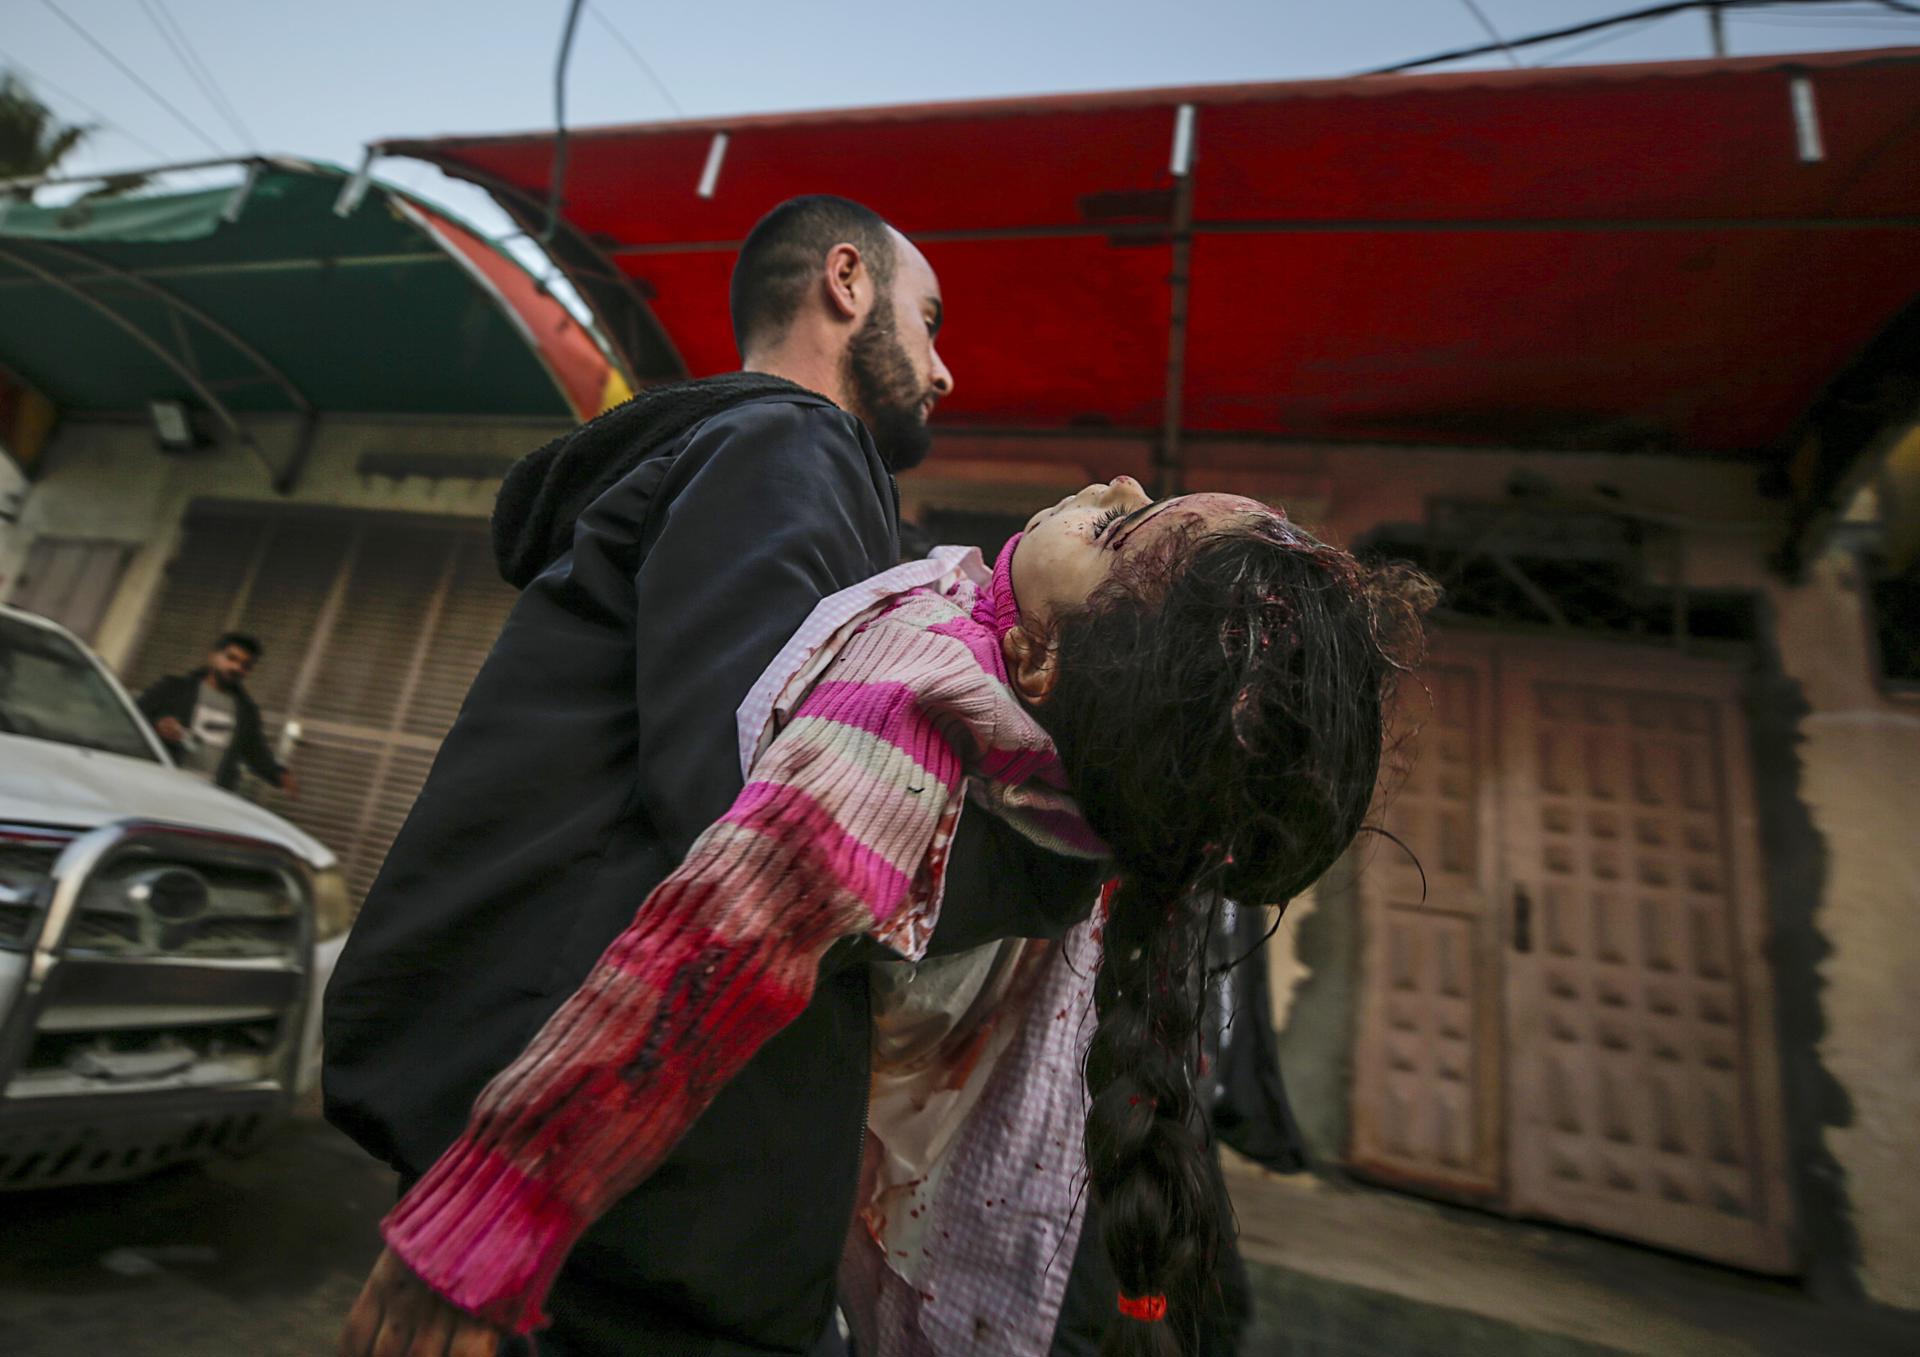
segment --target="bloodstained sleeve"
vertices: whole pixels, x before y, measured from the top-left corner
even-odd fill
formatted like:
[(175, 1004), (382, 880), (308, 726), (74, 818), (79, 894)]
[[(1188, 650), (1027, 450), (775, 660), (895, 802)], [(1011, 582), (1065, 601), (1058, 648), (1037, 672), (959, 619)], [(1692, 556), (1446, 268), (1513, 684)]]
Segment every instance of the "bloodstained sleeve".
[(941, 816), (961, 788), (963, 751), (982, 748), (990, 741), (995, 691), (963, 643), (884, 621), (854, 636), (759, 762), (734, 805), (697, 839), (683, 865), (654, 890), (579, 989), (478, 1099), (467, 1130), (382, 1223), (386, 1242), (431, 1288), (462, 1309), (522, 1334), (544, 1324), (543, 1301), (571, 1247), (600, 1214), (652, 1172), (725, 1083), (759, 1047), (806, 1008), (821, 956), (836, 939), (883, 924), (904, 902)]

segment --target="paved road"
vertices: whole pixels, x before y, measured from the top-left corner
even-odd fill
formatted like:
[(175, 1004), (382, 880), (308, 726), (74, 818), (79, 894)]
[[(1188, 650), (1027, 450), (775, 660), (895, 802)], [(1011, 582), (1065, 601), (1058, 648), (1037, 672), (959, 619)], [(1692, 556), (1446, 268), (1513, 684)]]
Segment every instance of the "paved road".
[[(1787, 1287), (1595, 1238), (1518, 1225), (1385, 1193), (1271, 1178), (1238, 1167), (1229, 1176), (1263, 1322), (1244, 1344), (1245, 1357), (1390, 1354), (1394, 1357), (1458, 1357), (1462, 1354), (1702, 1357), (1708, 1353), (1837, 1357), (1920, 1353), (1920, 1320), (1823, 1307)], [(218, 1161), (119, 1186), (0, 1196), (0, 1357), (330, 1357), (342, 1321), (377, 1250), (376, 1224), (393, 1199), (393, 1177), (309, 1113), (248, 1159)]]
[(318, 1357), (331, 1353), (340, 1323), (378, 1249), (375, 1225), (392, 1199), (394, 1177), (317, 1119), (303, 1115), (253, 1156), (172, 1171), (131, 1184), (0, 1196), (0, 1354), (13, 1357)]

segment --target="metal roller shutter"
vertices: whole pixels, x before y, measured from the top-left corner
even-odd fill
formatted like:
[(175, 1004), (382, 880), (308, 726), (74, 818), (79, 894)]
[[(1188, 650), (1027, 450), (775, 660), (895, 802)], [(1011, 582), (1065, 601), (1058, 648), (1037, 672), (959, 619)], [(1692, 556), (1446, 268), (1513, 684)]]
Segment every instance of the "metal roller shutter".
[(119, 540), (79, 539), (41, 536), (32, 543), (10, 599), (11, 605), (53, 619), (86, 641), (92, 642), (108, 605), (118, 587), (133, 547)]
[(244, 594), (268, 526), (256, 520), (189, 518), (178, 553), (169, 566), (142, 643), (128, 671), (129, 686), (137, 693), (162, 676), (189, 671), (202, 663), (212, 641), (227, 625)]
[(395, 514), (293, 513), (264, 517), (256, 511), (217, 510), (191, 517), (133, 671), (140, 682), (196, 666), (213, 636), (231, 627), (259, 635), (267, 655), (250, 686), (273, 737), (297, 722), (298, 742), (291, 758), (303, 789), (298, 802), (253, 784), (259, 800), (328, 844), (339, 856), (356, 902), (370, 885), (431, 767), (435, 754), (516, 595), (495, 574), (483, 525)]

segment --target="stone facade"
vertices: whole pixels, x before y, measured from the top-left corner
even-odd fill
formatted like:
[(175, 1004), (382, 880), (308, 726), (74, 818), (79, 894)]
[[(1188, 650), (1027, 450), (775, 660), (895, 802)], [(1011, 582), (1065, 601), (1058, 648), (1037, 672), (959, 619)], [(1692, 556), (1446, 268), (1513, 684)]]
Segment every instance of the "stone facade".
[[(1503, 502), (1513, 487), (1651, 522), (1677, 550), (1651, 563), (1655, 583), (1738, 593), (1752, 601), (1759, 628), (1749, 656), (1754, 759), (1773, 933), (1766, 948), (1778, 1011), (1770, 1041), (1782, 1067), (1802, 1270), (1892, 1306), (1920, 1308), (1920, 1176), (1910, 1172), (1908, 1140), (1920, 1122), (1920, 1039), (1909, 1009), (1920, 962), (1920, 837), (1911, 828), (1920, 798), (1920, 704), (1876, 687), (1859, 566), (1844, 545), (1825, 550), (1797, 582), (1785, 582), (1766, 565), (1785, 528), (1785, 513), (1746, 464), (1674, 457), (1204, 443), (1191, 448), (1187, 484), (1265, 496), (1335, 541), (1354, 542), (1389, 524), (1421, 524), (1432, 500)], [(59, 429), (14, 524), (0, 524), (0, 599), (4, 599), (32, 541), (42, 535), (124, 540), (136, 547), (96, 639), (108, 661), (123, 664), (135, 650), (189, 505), (206, 499), (483, 518), (506, 463), (559, 430), (542, 422), (327, 418), (294, 495), (277, 496), (261, 460), (233, 447), (164, 458), (141, 423), (75, 420)], [(1341, 1160), (1347, 1146), (1358, 945), (1353, 893), (1344, 868), (1295, 906), (1273, 942), (1274, 999), (1290, 1086), (1310, 1140), (1323, 1159)], [(1047, 439), (945, 435), (929, 465), (902, 482), (907, 514), (942, 510), (1023, 515), (1086, 482), (1124, 472), (1148, 479), (1151, 447), (1145, 440), (1099, 437)], [(280, 466), (294, 444), (291, 424), (261, 433), (263, 458)]]

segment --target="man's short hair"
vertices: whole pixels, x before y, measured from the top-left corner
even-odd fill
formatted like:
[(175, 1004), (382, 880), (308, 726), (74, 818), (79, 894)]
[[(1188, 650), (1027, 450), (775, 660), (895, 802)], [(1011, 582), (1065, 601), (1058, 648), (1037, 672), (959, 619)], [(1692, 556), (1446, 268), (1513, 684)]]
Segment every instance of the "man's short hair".
[(237, 646), (249, 652), (256, 662), (263, 656), (263, 646), (257, 637), (249, 633), (230, 631), (222, 634), (214, 643), (210, 650), (217, 652), (222, 651), (231, 646)]
[(794, 318), (828, 251), (837, 244), (850, 243), (858, 248), (883, 297), (891, 290), (895, 260), (894, 245), (884, 218), (857, 202), (831, 195), (807, 195), (790, 199), (775, 207), (758, 222), (744, 242), (732, 273), (729, 310), (736, 341), (743, 358), (751, 346), (783, 334)]

